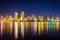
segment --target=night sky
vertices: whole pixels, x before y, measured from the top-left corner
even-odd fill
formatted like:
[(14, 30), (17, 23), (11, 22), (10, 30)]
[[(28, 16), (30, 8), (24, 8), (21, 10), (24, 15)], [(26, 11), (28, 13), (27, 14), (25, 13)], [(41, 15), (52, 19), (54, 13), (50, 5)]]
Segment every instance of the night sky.
[(55, 14), (60, 17), (60, 1), (58, 0), (0, 0), (0, 15), (4, 15), (5, 17), (6, 14), (13, 15), (15, 11), (19, 13), (20, 16), (21, 11), (24, 11), (25, 13), (25, 15), (31, 15), (31, 14), (44, 16), (45, 15)]

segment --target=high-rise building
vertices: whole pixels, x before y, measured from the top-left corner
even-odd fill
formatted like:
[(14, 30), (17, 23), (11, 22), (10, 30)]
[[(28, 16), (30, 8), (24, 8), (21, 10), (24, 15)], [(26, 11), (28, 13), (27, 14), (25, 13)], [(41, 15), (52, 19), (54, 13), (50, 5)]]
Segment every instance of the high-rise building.
[(24, 20), (24, 12), (22, 10), (21, 15), (21, 20)]
[(18, 20), (18, 14), (19, 13), (15, 12), (14, 17), (14, 21)]

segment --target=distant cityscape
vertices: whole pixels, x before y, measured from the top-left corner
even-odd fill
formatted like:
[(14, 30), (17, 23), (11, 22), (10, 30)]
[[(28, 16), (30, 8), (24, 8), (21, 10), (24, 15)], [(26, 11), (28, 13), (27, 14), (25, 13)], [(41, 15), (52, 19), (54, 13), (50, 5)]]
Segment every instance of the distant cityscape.
[(17, 12), (16, 11), (13, 17), (10, 15), (6, 15), (5, 17), (1, 16), (0, 17), (0, 37), (3, 37), (3, 33), (4, 35), (5, 33), (11, 35), (13, 33), (15, 38), (17, 39), (18, 37), (19, 32), (22, 36), (23, 38), (24, 36), (29, 34), (30, 36), (30, 33), (32, 37), (33, 36), (40, 35), (44, 33), (48, 34), (52, 31), (55, 32), (59, 32), (60, 28), (60, 18), (58, 17), (56, 17), (55, 13), (53, 17), (51, 14), (49, 18), (47, 15), (43, 16), (34, 16), (33, 14), (30, 16), (26, 16), (25, 18), (24, 11), (22, 11), (20, 17), (19, 17)]

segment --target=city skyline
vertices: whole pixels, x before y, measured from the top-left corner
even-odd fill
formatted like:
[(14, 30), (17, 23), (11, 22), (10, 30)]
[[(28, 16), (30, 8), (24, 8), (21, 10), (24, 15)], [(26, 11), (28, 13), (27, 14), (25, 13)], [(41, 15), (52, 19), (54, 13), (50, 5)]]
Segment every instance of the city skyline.
[(4, 15), (0, 15), (0, 17), (6, 18), (4, 17), (9, 16), (13, 18), (14, 18), (14, 15), (18, 15), (18, 18), (20, 18), (23, 13), (25, 18), (28, 16), (33, 17), (31, 16), (37, 17), (38, 16), (42, 17), (47, 16), (48, 18), (52, 17), (50, 18), (54, 18), (54, 16), (60, 18), (59, 16), (56, 16), (56, 14), (52, 14), (41, 16), (41, 15), (29, 14), (31, 15), (26, 15), (24, 11), (19, 12), (21, 13), (15, 12), (14, 11), (13, 15), (8, 14)]
[[(51, 35), (54, 33), (54, 34), (57, 33), (57, 36), (59, 34), (59, 31), (60, 31), (60, 19), (59, 18), (56, 18), (55, 14), (54, 17), (51, 17), (51, 15), (50, 15), (50, 18), (47, 17), (47, 15), (44, 16), (42, 17), (41, 16), (36, 16), (35, 18), (34, 15), (28, 16), (26, 18), (24, 13), (24, 11), (21, 12), (20, 17), (18, 17), (18, 13), (16, 12), (15, 12), (13, 17), (12, 16), (6, 15), (6, 17), (3, 18), (3, 16), (1, 16), (1, 18), (0, 18), (0, 37), (4, 37), (5, 33), (7, 36), (5, 36), (5, 37), (7, 37), (7, 39), (10, 39), (10, 37), (15, 36), (13, 37), (14, 39), (18, 39), (19, 38), (20, 39), (19, 36), (21, 36), (24, 39), (24, 38), (26, 35), (30, 35), (31, 37), (36, 37), (37, 36), (39, 37), (40, 35), (46, 34), (46, 35), (50, 35), (51, 32)], [(13, 34), (13, 35), (12, 34)], [(12, 36), (11, 35), (12, 35)], [(27, 37), (28, 37), (28, 36)]]
[(60, 20), (60, 18), (55, 15), (56, 14), (52, 15), (48, 15), (50, 16), (46, 15), (42, 16), (38, 15), (37, 16), (33, 14), (29, 15), (26, 16), (24, 12), (23, 10), (19, 15), (16, 11), (14, 14), (15, 15), (8, 15), (8, 14), (4, 16), (1, 15), (0, 17), (0, 21), (44, 21), (42, 22), (47, 21), (47, 22), (50, 21), (54, 21), (59, 22)]

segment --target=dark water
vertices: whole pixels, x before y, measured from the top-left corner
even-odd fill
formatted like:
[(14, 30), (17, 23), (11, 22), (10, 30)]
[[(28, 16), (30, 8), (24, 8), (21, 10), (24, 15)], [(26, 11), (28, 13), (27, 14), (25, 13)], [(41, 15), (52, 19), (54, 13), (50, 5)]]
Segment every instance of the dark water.
[(0, 40), (42, 40), (46, 39), (44, 40), (54, 39), (52, 40), (57, 39), (57, 40), (60, 39), (60, 32), (50, 32), (49, 34), (45, 33), (44, 33), (40, 35), (36, 34), (38, 35), (32, 36), (30, 36), (32, 35), (28, 33), (27, 35), (26, 33), (24, 37), (23, 38), (19, 32), (18, 37), (18, 39), (16, 39), (14, 38), (14, 34), (10, 34), (4, 33), (4, 34), (1, 38), (0, 36)]

